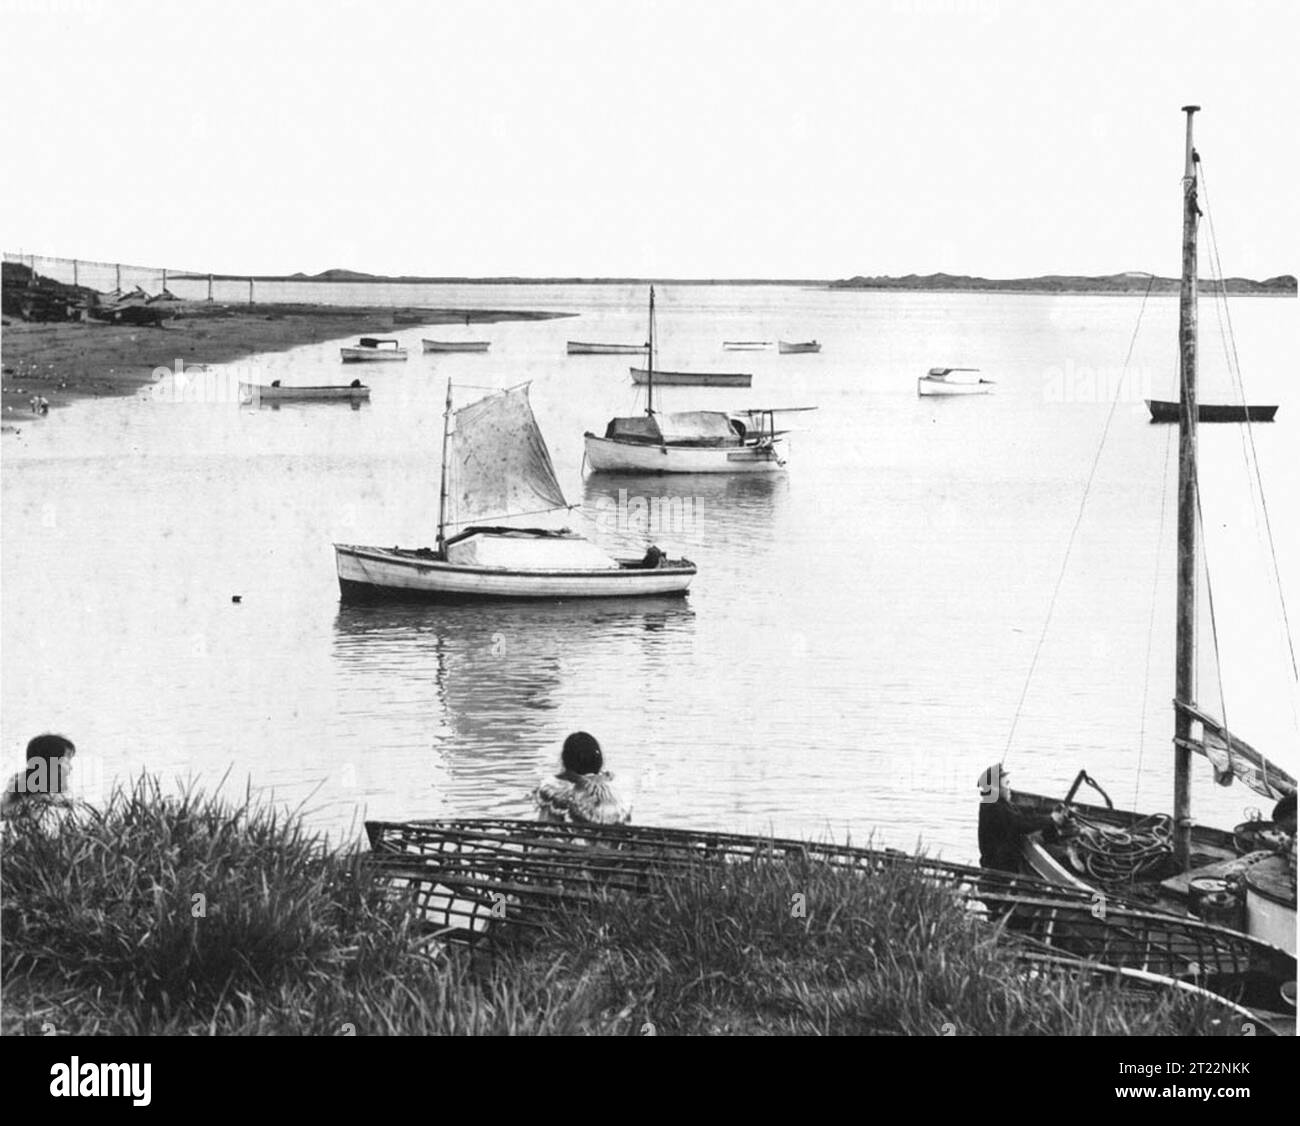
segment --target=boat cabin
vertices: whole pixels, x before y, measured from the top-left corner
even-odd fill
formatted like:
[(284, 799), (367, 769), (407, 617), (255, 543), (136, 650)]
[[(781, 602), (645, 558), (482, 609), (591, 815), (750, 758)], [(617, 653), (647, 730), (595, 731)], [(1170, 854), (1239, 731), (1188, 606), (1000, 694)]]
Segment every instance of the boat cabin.
[(719, 411), (695, 411), (691, 412), (668, 412), (612, 419), (606, 428), (605, 437), (615, 441), (656, 445), (707, 447), (740, 446), (746, 438), (747, 427), (744, 422)]

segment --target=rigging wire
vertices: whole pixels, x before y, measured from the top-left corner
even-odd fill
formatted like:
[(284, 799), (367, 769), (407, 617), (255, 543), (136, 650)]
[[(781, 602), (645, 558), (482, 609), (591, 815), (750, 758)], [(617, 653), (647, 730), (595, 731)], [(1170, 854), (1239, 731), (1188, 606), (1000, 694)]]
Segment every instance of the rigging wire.
[(1155, 278), (1154, 274), (1148, 274), (1148, 285), (1144, 293), (1134, 330), (1101, 435), (1084, 487), (1078, 511), (1068, 539), (1065, 554), (1049, 603), (1047, 614), (1033, 653), (1024, 685), (1013, 716), (1006, 744), (1000, 762), (1004, 762), (1011, 748), (1018, 723), (1052, 618), (1090, 492), (1124, 385), (1147, 303)]
[[(1221, 720), (1225, 730), (1230, 730), (1227, 711), (1227, 702), (1223, 687), (1222, 666), (1217, 628), (1217, 621), (1210, 572), (1208, 546), (1202, 509), (1199, 482), (1199, 472), (1193, 478), (1193, 491), (1195, 496), (1198, 539), (1204, 564), (1206, 590), (1215, 663), (1215, 673), (1219, 694), (1219, 707)], [(1227, 748), (1230, 765), (1232, 760), (1232, 750), (1229, 742)]]
[(1139, 802), (1145, 741), (1146, 717), (1150, 691), (1150, 673), (1158, 590), (1161, 567), (1160, 548), (1164, 541), (1169, 483), (1169, 465), (1174, 427), (1165, 427), (1166, 441), (1162, 475), (1162, 484), (1160, 518), (1157, 540), (1156, 563), (1152, 582), (1145, 668), (1143, 681), (1144, 685), (1139, 736), (1139, 745), (1135, 775), (1133, 808), (1140, 808)]
[[(1293, 637), (1280, 573), (1272, 527), (1254, 440), (1253, 424), (1247, 411), (1245, 429), (1252, 455), (1247, 461), (1247, 470), (1253, 468), (1259, 494), (1282, 615), (1294, 679), (1300, 680)], [(1223, 291), (1223, 304), (1232, 356), (1231, 370), (1245, 400), (1244, 380), (1241, 374), (1238, 351), (1226, 296), (1226, 284), (1223, 277), (1204, 166), (1202, 162), (1198, 165), (1200, 179), (1204, 190), (1205, 210), (1209, 228), (1214, 268), (1219, 277)]]

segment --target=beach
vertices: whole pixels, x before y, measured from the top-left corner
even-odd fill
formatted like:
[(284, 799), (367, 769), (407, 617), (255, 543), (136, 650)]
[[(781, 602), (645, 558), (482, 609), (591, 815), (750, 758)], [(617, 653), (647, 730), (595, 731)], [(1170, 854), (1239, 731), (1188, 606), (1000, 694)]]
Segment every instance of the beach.
[(560, 314), (513, 310), (415, 309), (293, 304), (237, 306), (188, 303), (161, 327), (104, 323), (99, 321), (29, 322), (6, 316), (0, 336), (0, 359), (3, 365), (3, 411), (5, 424), (35, 419), (30, 402), (39, 395), (53, 409), (81, 399), (128, 395), (153, 382), (155, 368), (173, 366), (179, 357), (188, 365), (230, 363), (254, 354), (283, 351), (306, 344), (361, 335), (393, 333), (395, 316), (405, 318), (398, 327), (409, 328), (414, 315), (423, 324), (461, 324), (550, 319)]

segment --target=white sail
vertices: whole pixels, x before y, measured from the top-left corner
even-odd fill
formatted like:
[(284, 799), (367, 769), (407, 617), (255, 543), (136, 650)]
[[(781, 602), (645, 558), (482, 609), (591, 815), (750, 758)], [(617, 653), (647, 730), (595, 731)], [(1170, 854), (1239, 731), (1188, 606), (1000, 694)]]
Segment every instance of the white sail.
[(451, 436), (447, 462), (448, 476), (447, 527), (454, 532), (468, 526), (497, 524), (522, 516), (541, 515), (568, 507), (554, 471), (551, 457), (532, 411), (526, 384), (518, 388), (488, 397), (454, 412), (455, 428)]

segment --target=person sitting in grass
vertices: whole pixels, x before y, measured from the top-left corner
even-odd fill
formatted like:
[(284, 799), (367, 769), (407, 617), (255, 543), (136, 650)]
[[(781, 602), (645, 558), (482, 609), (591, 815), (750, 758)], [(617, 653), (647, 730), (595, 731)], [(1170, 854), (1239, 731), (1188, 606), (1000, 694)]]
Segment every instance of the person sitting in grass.
[(75, 744), (62, 735), (47, 733), (34, 738), (27, 744), (26, 767), (11, 778), (0, 800), (0, 818), (8, 819), (29, 818), (37, 822), (44, 822), (57, 811), (68, 811), (73, 805), (70, 790), (71, 761), (75, 753)]
[(546, 779), (534, 792), (534, 799), (539, 812), (539, 820), (544, 822), (580, 824), (622, 824), (630, 821), (631, 809), (618, 796), (612, 785), (613, 775), (603, 770), (603, 755), (598, 741), (590, 734), (580, 731), (569, 734), (564, 743), (562, 754), (563, 770), (554, 777)]

